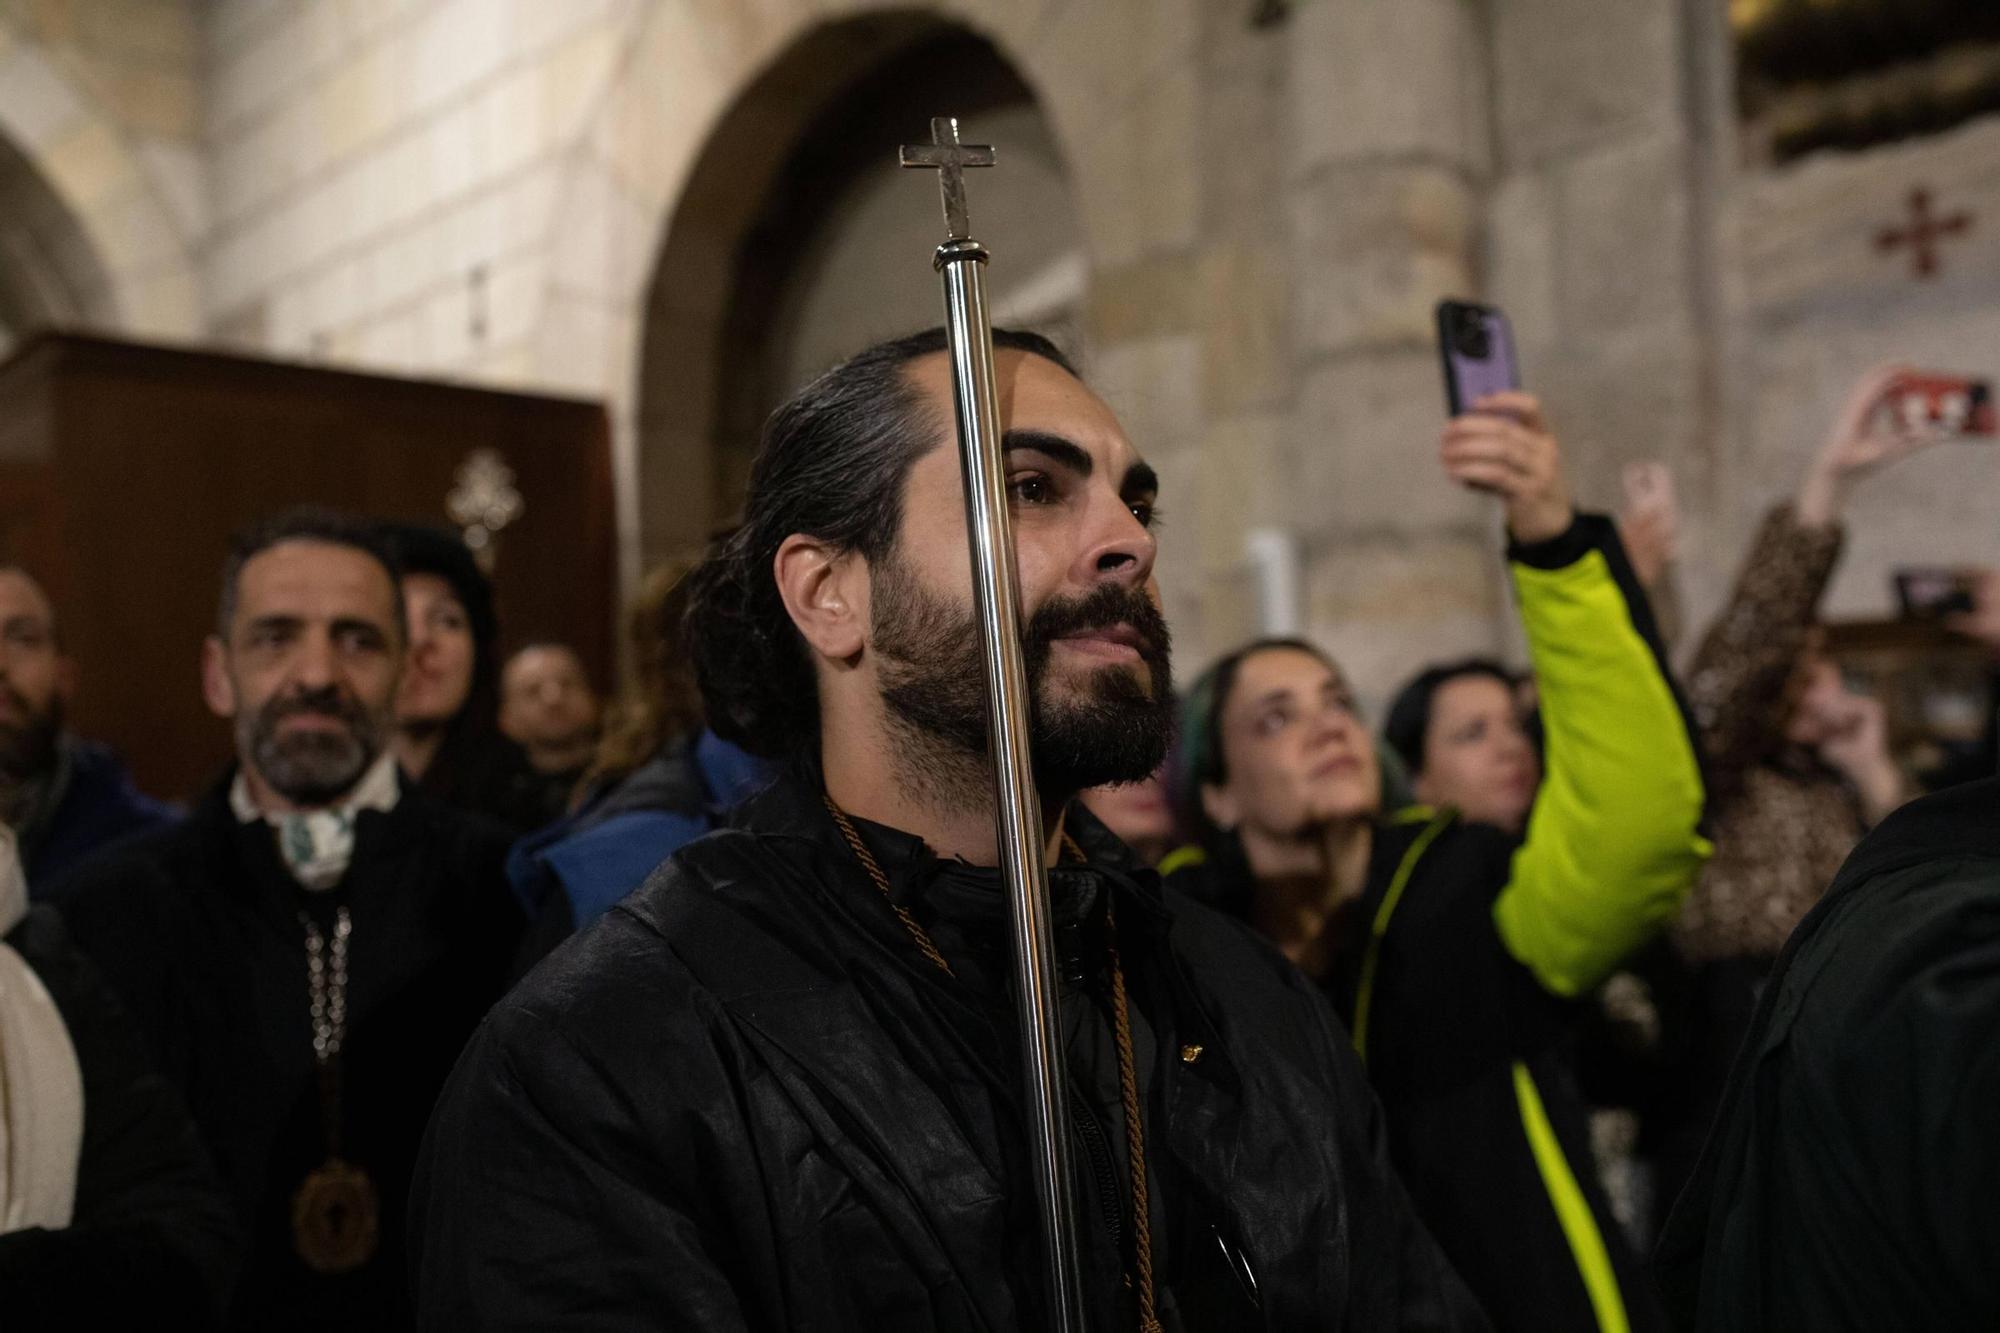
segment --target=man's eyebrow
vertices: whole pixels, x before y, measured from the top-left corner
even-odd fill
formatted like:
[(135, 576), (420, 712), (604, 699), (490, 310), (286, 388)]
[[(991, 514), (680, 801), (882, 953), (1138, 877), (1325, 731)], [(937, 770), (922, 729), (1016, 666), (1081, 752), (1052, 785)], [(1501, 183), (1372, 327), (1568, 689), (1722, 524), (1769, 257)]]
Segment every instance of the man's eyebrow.
[(1149, 464), (1141, 461), (1134, 463), (1127, 469), (1120, 492), (1121, 496), (1129, 498), (1140, 495), (1156, 495), (1160, 488), (1158, 475)]
[[(1089, 453), (1073, 441), (1049, 432), (1023, 429), (1008, 431), (1003, 438), (1003, 449), (1009, 452), (1020, 450), (1040, 452), (1085, 479), (1094, 472), (1094, 462)], [(1120, 490), (1121, 495), (1157, 494), (1160, 481), (1154, 468), (1142, 461), (1137, 461), (1126, 470)]]
[(1003, 451), (1009, 453), (1022, 450), (1032, 451), (1044, 454), (1062, 466), (1086, 478), (1092, 474), (1094, 463), (1088, 452), (1071, 440), (1048, 432), (1033, 430), (1010, 430), (1005, 433), (1002, 440)]

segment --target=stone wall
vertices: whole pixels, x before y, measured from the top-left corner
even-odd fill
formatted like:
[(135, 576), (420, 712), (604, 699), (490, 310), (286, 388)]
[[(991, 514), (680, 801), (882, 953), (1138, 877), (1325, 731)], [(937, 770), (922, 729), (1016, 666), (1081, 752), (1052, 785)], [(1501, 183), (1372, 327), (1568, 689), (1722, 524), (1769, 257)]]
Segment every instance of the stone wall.
[[(209, 227), (208, 192), (200, 135), (200, 27), (197, 0), (0, 0), (0, 135), (34, 170), (60, 208), (61, 223), (50, 221), (34, 229), (60, 273), (97, 275), (56, 317), (65, 323), (112, 327), (154, 337), (193, 338), (202, 331), (201, 297), (193, 258)], [(0, 209), (22, 209), (21, 198), (0, 198)]]
[[(1283, 24), (1253, 28), (1248, 0), (940, 0), (926, 8), (991, 40), (1032, 90), (1077, 211), (1082, 348), (1090, 373), (1166, 480), (1162, 575), (1186, 674), (1259, 627), (1245, 533), (1273, 525), (1290, 531), (1303, 558), (1301, 623), (1340, 655), (1371, 702), (1429, 656), (1519, 647), (1510, 625), (1493, 504), (1444, 483), (1433, 450), (1443, 413), (1430, 314), (1440, 296), (1488, 296), (1512, 314), (1530, 382), (1546, 396), (1589, 503), (1615, 505), (1621, 465), (1653, 456), (1676, 468), (1691, 520), (1684, 578), (1695, 619), (1716, 603), (1757, 510), (1786, 491), (1853, 372), (1888, 351), (1988, 374), (2000, 334), (2000, 131), (1992, 120), (1916, 145), (1810, 160), (1779, 171), (1739, 167), (1728, 100), (1728, 33), (1712, 0), (1297, 0)], [(838, 33), (829, 61), (870, 59), (871, 21), (894, 25), (909, 6), (863, 0), (0, 0), (0, 131), (46, 179), (106, 277), (89, 319), (144, 333), (209, 339), (281, 356), (586, 394), (612, 406), (627, 576), (721, 516), (681, 493), (706, 474), (641, 419), (648, 328), (721, 311), (740, 201), (826, 92), (766, 77), (800, 43)], [(2000, 559), (2000, 530), (1982, 515), (2000, 452), (1959, 445), (1900, 470), (1866, 495), (1836, 609), (1877, 610), (1890, 565), (1928, 557)], [(1917, 283), (1868, 242), (1920, 182), (1980, 220), (1944, 253), (1944, 281)], [(695, 174), (720, 132), (750, 125), (770, 141), (732, 182)], [(652, 277), (675, 242), (695, 277), (659, 303)], [(918, 255), (908, 281), (933, 281)]]

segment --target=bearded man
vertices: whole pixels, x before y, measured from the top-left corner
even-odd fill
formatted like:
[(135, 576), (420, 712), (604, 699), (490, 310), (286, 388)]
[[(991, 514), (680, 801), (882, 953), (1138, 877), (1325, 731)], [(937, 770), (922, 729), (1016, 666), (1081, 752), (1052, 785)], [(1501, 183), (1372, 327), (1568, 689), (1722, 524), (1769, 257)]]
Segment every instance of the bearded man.
[[(786, 776), (543, 963), (481, 1026), (440, 1102), (413, 1197), (419, 1310), (429, 1329), (1042, 1330), (1050, 1327), (1026, 1126), (1007, 903), (998, 871), (984, 698), (943, 336), (935, 330), (867, 350), (804, 389), (767, 423), (741, 525), (696, 573), (688, 624), (711, 726), (729, 739), (787, 762)], [(1153, 573), (1156, 479), (1106, 408), (1045, 339), (1000, 332), (996, 368), (1018, 554), (1036, 781), (1046, 821), (1087, 1313), (1092, 1329), (1483, 1328), (1386, 1166), (1378, 1112), (1338, 1022), (1303, 977), (1236, 924), (1174, 896), (1071, 798), (1086, 788), (1152, 773), (1170, 735), (1168, 640)]]
[(21, 567), (0, 563), (0, 820), (14, 828), (30, 894), (40, 898), (63, 873), (97, 849), (127, 835), (162, 826), (177, 817), (173, 809), (138, 792), (120, 760), (107, 747), (75, 736), (64, 724), (75, 681), (75, 663), (63, 650), (55, 609), (42, 585)]
[(411, 1324), (403, 1255), (405, 1202), (419, 1142), (433, 1101), (467, 1035), (506, 984), (525, 925), (502, 876), (508, 834), (428, 799), (401, 777), (387, 751), (406, 640), (395, 562), (369, 527), (335, 513), (297, 510), (238, 537), (225, 568), (217, 630), (204, 647), (203, 684), (209, 706), (234, 724), (237, 762), (179, 828), (141, 838), (79, 869), (55, 899), (79, 944), (121, 994), (162, 1070), (179, 1085), (249, 1236), (249, 1259), (234, 1296), (231, 1328), (391, 1330)]

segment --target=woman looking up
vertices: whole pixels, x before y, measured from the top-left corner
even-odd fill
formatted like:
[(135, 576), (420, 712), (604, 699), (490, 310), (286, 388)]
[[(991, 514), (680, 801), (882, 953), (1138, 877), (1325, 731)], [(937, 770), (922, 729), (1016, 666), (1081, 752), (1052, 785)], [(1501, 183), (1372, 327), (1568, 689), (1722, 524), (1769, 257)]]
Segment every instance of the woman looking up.
[(1546, 775), (1523, 831), (1424, 807), (1385, 811), (1377, 758), (1337, 665), (1308, 642), (1259, 641), (1223, 659), (1192, 689), (1183, 728), (1187, 789), (1196, 792), (1206, 826), (1201, 850), (1168, 858), (1169, 881), (1244, 915), (1326, 988), (1348, 1023), (1383, 1105), (1391, 1153), (1429, 1228), (1503, 1330), (1653, 1329), (1664, 1326), (1641, 1263), (1624, 1243), (1592, 1171), (1584, 1105), (1573, 1085), (1565, 1049), (1583, 997), (1673, 916), (1709, 849), (1699, 832), (1704, 796), (1692, 733), (1668, 676), (1648, 609), (1608, 519), (1573, 512), (1557, 443), (1529, 394), (1487, 396), (1445, 428), (1439, 456), (1449, 479), (1497, 494), (1507, 510), (1510, 567), (1534, 666), (1546, 739)]

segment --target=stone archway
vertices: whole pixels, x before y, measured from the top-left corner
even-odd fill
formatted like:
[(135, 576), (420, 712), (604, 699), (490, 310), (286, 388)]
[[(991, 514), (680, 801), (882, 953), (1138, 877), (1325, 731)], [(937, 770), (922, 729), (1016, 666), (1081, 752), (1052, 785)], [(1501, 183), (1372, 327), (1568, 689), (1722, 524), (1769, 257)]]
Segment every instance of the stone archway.
[[(11, 180), (32, 179), (26, 197), (36, 199), (42, 258), (54, 263), (40, 299), (56, 302), (48, 314), (57, 321), (155, 337), (192, 338), (202, 333), (200, 289), (191, 254), (192, 242), (126, 135), (38, 41), (0, 15), (0, 136), (12, 153), (0, 166)], [(68, 238), (56, 241), (49, 218), (67, 218)]]
[(696, 548), (736, 507), (764, 415), (798, 384), (859, 345), (938, 322), (938, 296), (925, 261), (938, 233), (930, 178), (902, 176), (891, 168), (895, 143), (921, 136), (930, 112), (945, 104), (1008, 145), (1009, 190), (989, 193), (981, 217), (1014, 246), (992, 275), (996, 313), (1072, 325), (1085, 280), (1073, 206), (1053, 143), (1031, 92), (992, 44), (965, 29), (928, 16), (907, 13), (860, 18), (818, 28), (794, 44), (739, 96), (713, 132), (670, 216), (646, 304), (636, 408), (643, 546), (649, 560)]
[(51, 328), (116, 325), (109, 280), (80, 223), (33, 164), (10, 142), (0, 137), (0, 356), (33, 332)]
[[(795, 89), (772, 87), (762, 109), (775, 143), (795, 143), (806, 119), (799, 107), (837, 94), (845, 60), (870, 68), (927, 35), (955, 29), (985, 39), (1029, 90), (1074, 193), (1081, 263), (1091, 276), (1081, 312), (1095, 363), (1108, 367), (1106, 352), (1144, 330), (1100, 330), (1092, 307), (1100, 274), (1187, 246), (1196, 231), (1194, 102), (1185, 69), (1202, 41), (1199, 0), (1053, 5), (1034, 0), (945, 0), (920, 8), (871, 0), (762, 0), (757, 4), (653, 0), (621, 58), (612, 86), (570, 157), (552, 234), (558, 248), (566, 235), (589, 238), (588, 274), (552, 275), (544, 293), (532, 374), (540, 382), (605, 396), (613, 412), (623, 574), (629, 585), (646, 554), (657, 555), (674, 544), (656, 539), (655, 506), (679, 512), (678, 531), (691, 537), (706, 520), (643, 485), (639, 403), (651, 364), (645, 331), (661, 321), (649, 298), (674, 220), (705, 154), (743, 94), (785, 63), (803, 83)], [(730, 270), (731, 255), (710, 251), (682, 292), (693, 305), (702, 281), (717, 282)], [(1184, 411), (1170, 414), (1176, 438), (1192, 438), (1200, 424)], [(713, 470), (666, 479), (713, 493)], [(800, 49), (820, 50), (821, 68), (792, 66), (786, 57)], [(1196, 272), (1182, 265), (1165, 276), (1169, 286), (1198, 285)], [(1051, 283), (1074, 288), (1076, 278), (1057, 275)]]

